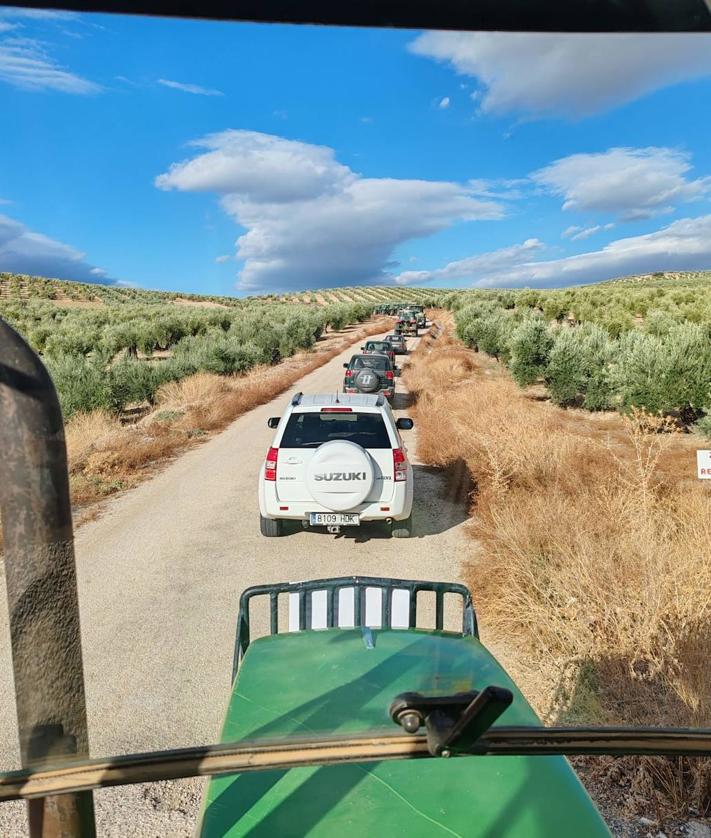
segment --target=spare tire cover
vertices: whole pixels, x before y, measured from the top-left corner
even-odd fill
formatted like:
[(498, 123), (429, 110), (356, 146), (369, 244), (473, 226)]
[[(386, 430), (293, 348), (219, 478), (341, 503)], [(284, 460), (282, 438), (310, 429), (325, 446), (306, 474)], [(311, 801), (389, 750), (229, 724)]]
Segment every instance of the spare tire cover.
[(374, 392), (380, 389), (380, 378), (378, 374), (374, 369), (366, 368), (359, 371), (355, 377), (354, 382), (356, 386), (361, 392), (368, 393)]
[(306, 486), (314, 501), (332, 511), (346, 511), (354, 508), (363, 502), (373, 486), (375, 471), (373, 462), (366, 450), (353, 442), (342, 440), (335, 440), (323, 444), (317, 449), (308, 465), (306, 475)]

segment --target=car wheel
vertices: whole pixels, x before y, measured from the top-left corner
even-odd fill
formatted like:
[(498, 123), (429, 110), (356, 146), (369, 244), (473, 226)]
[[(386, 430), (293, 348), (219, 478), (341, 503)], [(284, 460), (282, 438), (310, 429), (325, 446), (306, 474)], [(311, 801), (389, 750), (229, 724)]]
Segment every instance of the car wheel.
[(276, 519), (268, 519), (261, 515), (260, 516), (260, 531), (263, 536), (268, 537), (279, 537), (283, 535), (283, 521)]
[(409, 538), (412, 533), (412, 514), (407, 519), (400, 521), (394, 521), (391, 528), (391, 535), (395, 538)]

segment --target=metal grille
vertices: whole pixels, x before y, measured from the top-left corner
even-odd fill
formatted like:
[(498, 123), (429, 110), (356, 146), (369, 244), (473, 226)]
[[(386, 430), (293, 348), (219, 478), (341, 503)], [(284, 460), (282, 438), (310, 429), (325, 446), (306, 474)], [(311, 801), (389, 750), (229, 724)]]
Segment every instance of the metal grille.
[[(444, 626), (445, 606), (445, 595), (449, 594), (461, 597), (462, 613), (461, 635), (478, 637), (477, 621), (470, 591), (462, 584), (357, 576), (258, 586), (247, 588), (241, 595), (233, 663), (233, 680), (244, 654), (250, 643), (250, 604), (254, 598), (269, 597), (269, 628), (272, 635), (288, 631), (343, 627), (416, 628), (418, 613), (418, 593), (433, 592), (435, 601), (433, 629), (442, 631)], [(288, 626), (279, 626), (279, 597), (283, 595), (289, 595), (291, 610)], [(379, 598), (378, 615), (374, 618), (374, 602)]]

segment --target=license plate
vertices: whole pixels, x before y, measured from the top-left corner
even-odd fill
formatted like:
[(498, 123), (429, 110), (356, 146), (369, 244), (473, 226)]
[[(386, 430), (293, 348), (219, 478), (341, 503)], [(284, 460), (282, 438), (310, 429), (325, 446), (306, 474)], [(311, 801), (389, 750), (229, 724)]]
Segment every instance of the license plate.
[(360, 526), (359, 514), (350, 513), (310, 513), (310, 524), (316, 526), (331, 526), (335, 525), (344, 526)]

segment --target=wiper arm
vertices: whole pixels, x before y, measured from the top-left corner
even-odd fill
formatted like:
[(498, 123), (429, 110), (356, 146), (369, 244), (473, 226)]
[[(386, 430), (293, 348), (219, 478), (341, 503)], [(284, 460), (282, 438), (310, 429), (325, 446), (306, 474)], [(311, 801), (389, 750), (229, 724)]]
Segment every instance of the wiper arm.
[[(431, 758), (426, 735), (405, 735), (398, 733), (370, 733), (359, 736), (335, 737), (330, 735), (272, 740), (246, 741), (87, 760), (72, 760), (55, 767), (46, 764), (27, 769), (0, 774), (0, 801), (27, 799), (98, 788), (182, 778), (319, 765), (372, 762), (398, 759)], [(469, 747), (454, 756), (521, 755), (630, 755), (711, 757), (711, 730), (648, 728), (563, 728), (496, 726), (488, 729)]]
[(404, 693), (396, 697), (390, 707), (390, 717), (410, 734), (415, 734), (424, 723), (426, 728), (429, 753), (433, 756), (448, 757), (454, 753), (467, 753), (478, 740), (513, 702), (513, 695), (509, 689), (488, 685), (483, 690), (460, 693), (449, 696), (428, 697), (416, 692)]

